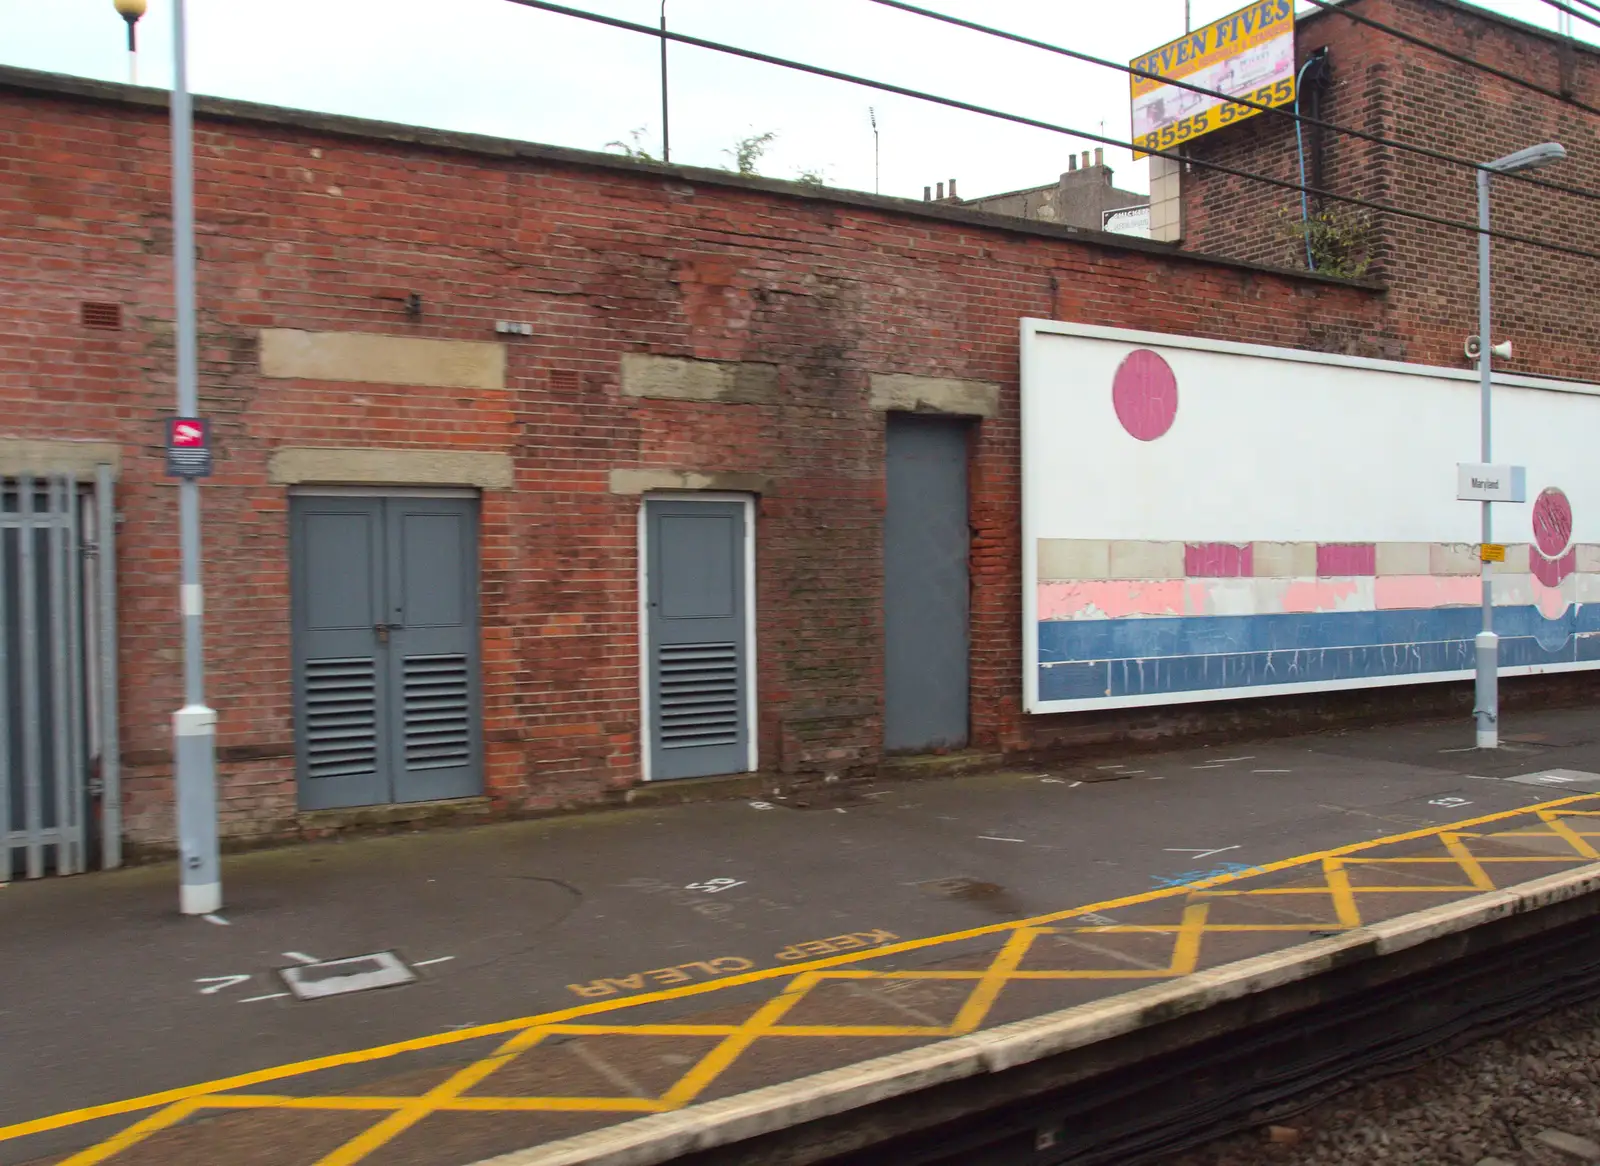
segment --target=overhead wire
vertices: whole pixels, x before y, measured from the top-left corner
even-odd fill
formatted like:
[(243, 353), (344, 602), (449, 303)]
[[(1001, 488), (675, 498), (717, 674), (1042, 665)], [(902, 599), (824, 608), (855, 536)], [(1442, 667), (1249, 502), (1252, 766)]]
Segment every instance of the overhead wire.
[(1395, 215), (1477, 235), (1483, 233), (1491, 237), (1583, 258), (1600, 260), (1600, 252), (1501, 230), (1481, 232), (1476, 223), (1442, 217), (1251, 172), (1209, 160), (1185, 157), (1174, 151), (1144, 147), (1123, 140), (916, 89), (669, 30), (575, 8), (545, 0), (507, 0), (513, 4), (649, 36), (822, 77), (1119, 148), (1134, 150), (1287, 190), (1305, 193), (1382, 213)]
[(1318, 8), (1339, 14), (1350, 20), (1434, 53), (1458, 64), (1475, 69), (1595, 115), (1600, 116), (1600, 109), (1571, 96), (1445, 48), (1413, 34), (1351, 11), (1346, 3), (1335, 3), (1328, 0), (1304, 0)]
[(1600, 200), (1600, 192), (1562, 183), (1526, 173), (1501, 174), (1483, 162), (1446, 153), (1413, 143), (1387, 138), (1377, 134), (1298, 113), (1283, 106), (1273, 106), (1112, 60), (916, 5), (903, 0), (868, 0), (885, 7), (1120, 72), (1139, 79), (1159, 80), (1162, 84), (1222, 100), (1293, 121), (1300, 126), (1312, 126), (1431, 159), (1499, 175), (1575, 196)]
[(1558, 0), (1543, 0), (1550, 6), (1566, 14), (1600, 28), (1600, 18), (1572, 8)]

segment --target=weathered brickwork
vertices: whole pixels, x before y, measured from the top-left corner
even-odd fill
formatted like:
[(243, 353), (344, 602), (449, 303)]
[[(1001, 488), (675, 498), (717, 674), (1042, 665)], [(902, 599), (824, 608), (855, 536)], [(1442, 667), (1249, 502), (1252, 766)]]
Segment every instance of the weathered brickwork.
[[(224, 831), (235, 838), (287, 835), (307, 827), (294, 799), (287, 486), (272, 480), (273, 453), (293, 446), (510, 454), (514, 483), (482, 492), (481, 607), (487, 791), (508, 812), (597, 801), (640, 775), (637, 519), (639, 471), (761, 484), (756, 537), (761, 760), (774, 772), (842, 770), (876, 761), (881, 741), (884, 414), (872, 408), (873, 377), (895, 373), (1000, 386), (995, 414), (976, 423), (971, 468), (973, 742), (979, 749), (1020, 751), (1079, 731), (1063, 718), (1027, 720), (1020, 711), (1018, 320), (1027, 315), (1372, 355), (1395, 349), (1377, 291), (1174, 255), (1152, 244), (1075, 239), (1064, 229), (702, 172), (639, 167), (616, 159), (240, 106), (202, 104), (197, 124), (201, 393), (219, 447), (217, 474), (204, 485), (208, 696), (219, 712)], [(17, 437), (99, 439), (121, 445), (121, 678), (129, 838), (155, 845), (172, 835), (168, 719), (180, 700), (174, 487), (161, 474), (159, 425), (171, 409), (173, 360), (166, 110), (123, 89), (9, 73), (0, 85), (0, 430)], [(443, 388), (264, 376), (258, 348), (264, 328), (507, 344), (504, 387)], [(620, 367), (626, 354), (762, 364), (762, 393), (729, 401), (625, 395)], [(82, 300), (123, 304), (122, 331), (83, 328)], [(1092, 735), (1153, 731), (1150, 716), (1081, 722)], [(533, 336), (496, 336), (496, 320), (529, 321)], [(415, 292), (423, 307), (413, 319), (400, 301)]]
[[(1322, 106), (1322, 119), (1455, 156), (1487, 161), (1541, 141), (1558, 140), (1569, 149), (1569, 160), (1537, 176), (1600, 192), (1600, 119), (1570, 104), (1530, 91), (1334, 13), (1321, 12), (1302, 20), (1297, 35), (1301, 62), (1322, 45), (1329, 47), (1333, 80)], [(1463, 342), (1477, 330), (1477, 251), (1473, 233), (1372, 212), (1372, 276), (1388, 285), (1384, 332), (1405, 338), (1410, 359), (1465, 367)], [(1600, 314), (1595, 295), (1600, 262), (1496, 240), (1494, 248), (1495, 339), (1512, 339), (1515, 351), (1507, 370), (1592, 379), (1600, 375)], [(1358, 0), (1351, 11), (1595, 107), (1600, 106), (1600, 51), (1568, 47), (1554, 35), (1495, 20), (1440, 0)], [(1306, 130), (1308, 181), (1330, 191), (1473, 223), (1477, 216), (1474, 171), (1324, 130)], [(1283, 227), (1301, 216), (1298, 193), (1194, 167), (1183, 177), (1186, 248), (1261, 262), (1304, 266), (1303, 250)], [(1493, 227), (1595, 250), (1600, 238), (1600, 203), (1499, 177), (1493, 180)], [(1299, 164), (1293, 123), (1265, 114), (1196, 142), (1193, 156), (1255, 173), (1298, 182)]]

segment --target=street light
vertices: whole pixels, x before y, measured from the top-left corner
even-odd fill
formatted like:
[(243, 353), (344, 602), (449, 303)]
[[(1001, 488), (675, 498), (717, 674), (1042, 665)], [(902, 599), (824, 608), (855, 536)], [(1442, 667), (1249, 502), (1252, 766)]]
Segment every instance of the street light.
[[(1480, 421), (1481, 461), (1486, 464), (1492, 462), (1491, 380), (1492, 374), (1490, 228), (1490, 174), (1515, 173), (1535, 169), (1564, 160), (1568, 154), (1561, 144), (1547, 141), (1484, 164), (1477, 174), (1479, 242), (1479, 310), (1478, 357), (1480, 376)], [(1480, 554), (1482, 630), (1475, 639), (1476, 674), (1475, 693), (1476, 743), (1478, 748), (1498, 748), (1498, 637), (1493, 629), (1493, 602), (1490, 567), (1486, 554)], [(1482, 542), (1486, 548), (1492, 541), (1492, 502), (1484, 499), (1481, 504)]]
[(136, 24), (147, 12), (147, 0), (113, 0), (115, 9), (127, 24), (127, 31), (129, 62), (129, 84), (137, 84), (137, 59)]
[[(204, 680), (199, 476), (209, 473), (209, 432), (199, 417), (193, 162), (192, 100), (187, 81), (185, 0), (173, 0), (174, 70), (170, 110), (175, 310), (177, 415), (168, 426), (168, 473), (179, 477), (180, 609), (183, 632), (183, 706), (173, 714), (175, 793), (180, 865), (180, 911), (187, 915), (208, 915), (222, 907), (215, 763), (215, 712), (204, 703)], [(184, 461), (182, 455), (199, 452), (204, 466)], [(199, 450), (178, 450), (179, 444), (198, 444)]]

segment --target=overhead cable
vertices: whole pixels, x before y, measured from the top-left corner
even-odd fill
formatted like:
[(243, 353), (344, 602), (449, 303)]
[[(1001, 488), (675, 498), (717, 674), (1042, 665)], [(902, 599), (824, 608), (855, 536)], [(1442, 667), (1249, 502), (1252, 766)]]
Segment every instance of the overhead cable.
[[(1126, 141), (919, 90), (677, 32), (570, 7), (545, 0), (507, 0), (512, 3), (656, 38), (664, 36), (674, 42), (848, 83), (1119, 148), (1137, 150), (1204, 169), (1372, 210), (1479, 235), (1477, 224), (1437, 216), (1245, 171), (1209, 160), (1186, 157), (1174, 151), (1141, 147)], [(1583, 258), (1600, 260), (1599, 252), (1505, 231), (1489, 230), (1488, 236)]]
[(1543, 0), (1550, 6), (1566, 14), (1600, 28), (1600, 20), (1593, 15), (1572, 8), (1558, 0)]
[[(1283, 106), (1271, 106), (1244, 96), (1238, 96), (1023, 35), (996, 28), (899, 0), (869, 0), (886, 7), (1121, 72), (1133, 77), (1159, 81), (1164, 84), (1291, 120), (1300, 125), (1313, 126), (1402, 151), (1472, 169), (1494, 171), (1484, 162), (1453, 155), (1298, 113)], [(1585, 198), (1600, 200), (1600, 192), (1556, 182), (1526, 172), (1502, 175), (1538, 186)]]

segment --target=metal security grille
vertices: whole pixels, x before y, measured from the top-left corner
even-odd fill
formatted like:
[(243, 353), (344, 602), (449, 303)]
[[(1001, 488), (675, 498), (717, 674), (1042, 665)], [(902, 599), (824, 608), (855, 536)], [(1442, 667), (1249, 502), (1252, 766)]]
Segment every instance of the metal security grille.
[(470, 686), (467, 656), (459, 654), (406, 657), (403, 664), (405, 758), (407, 769), (435, 769), (467, 764), (471, 756)]
[(90, 796), (99, 793), (104, 804), (102, 865), (120, 864), (120, 793), (116, 729), (114, 527), (110, 467), (100, 467), (94, 492), (83, 490), (75, 478), (64, 475), (0, 477), (0, 879), (78, 873), (88, 868)]
[(372, 772), (376, 765), (378, 741), (376, 675), (372, 658), (315, 660), (306, 664), (306, 756), (308, 773), (316, 777), (333, 777)]
[(661, 645), (658, 650), (661, 746), (668, 749), (730, 744), (738, 742), (740, 721), (738, 670), (738, 646), (733, 643)]

